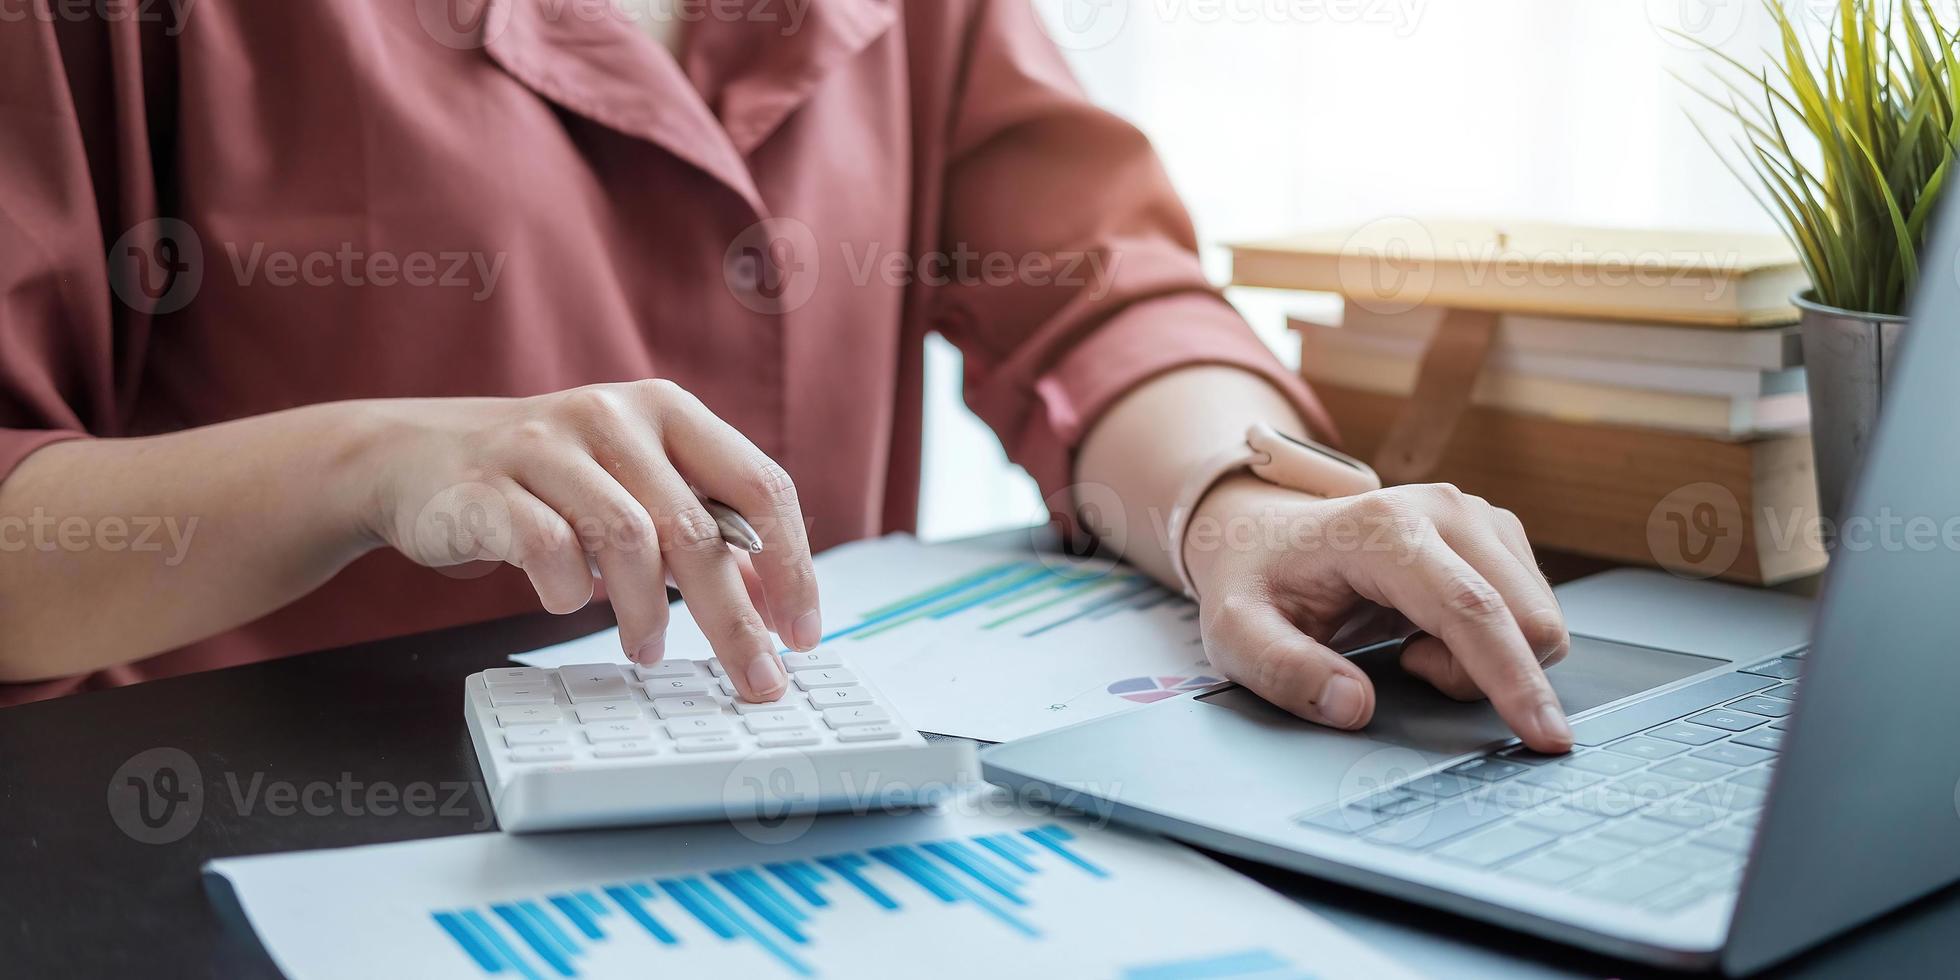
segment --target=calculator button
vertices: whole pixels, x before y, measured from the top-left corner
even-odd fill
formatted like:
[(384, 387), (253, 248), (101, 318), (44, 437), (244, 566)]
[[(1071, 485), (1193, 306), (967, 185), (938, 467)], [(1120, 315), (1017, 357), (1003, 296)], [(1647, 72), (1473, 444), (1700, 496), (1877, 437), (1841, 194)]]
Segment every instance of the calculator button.
[(888, 740), (900, 738), (904, 731), (893, 724), (864, 724), (862, 725), (848, 725), (837, 729), (837, 739), (842, 742), (854, 742)]
[(817, 731), (806, 728), (758, 733), (757, 742), (764, 748), (809, 746), (821, 742), (821, 737)]
[(731, 679), (727, 677), (723, 677), (718, 682), (721, 693), (732, 698), (739, 696), (740, 692)]
[(792, 675), (799, 688), (808, 691), (825, 688), (859, 684), (859, 678), (852, 671), (840, 668), (806, 670)]
[(868, 690), (861, 686), (852, 685), (842, 687), (826, 688), (811, 692), (810, 699), (812, 704), (822, 708), (871, 704), (875, 700)]
[(496, 668), (485, 671), (483, 675), (487, 684), (543, 685), (548, 681), (545, 671), (539, 668), (527, 667)]
[(702, 662), (706, 667), (712, 676), (719, 678), (725, 676), (726, 672), (726, 668), (721, 664), (719, 660), (708, 660)]
[(556, 705), (528, 705), (523, 706), (497, 709), (495, 715), (501, 727), (510, 727), (555, 723), (561, 720), (563, 714)]
[(827, 708), (822, 713), (826, 724), (833, 728), (840, 728), (853, 725), (876, 724), (890, 722), (890, 716), (883, 708), (873, 705)]
[(644, 682), (644, 688), (649, 699), (701, 696), (709, 695), (713, 689), (711, 680), (704, 678), (663, 678)]
[(555, 699), (552, 689), (546, 684), (490, 684), (487, 688), (492, 706), (498, 707), (534, 704), (552, 704)]
[(812, 718), (806, 711), (779, 711), (749, 713), (745, 716), (746, 726), (750, 732), (758, 734), (770, 731), (806, 728), (811, 724)]
[(571, 731), (569, 727), (557, 724), (551, 724), (505, 729), (505, 738), (507, 745), (513, 748), (528, 745), (555, 744), (569, 742)]
[(686, 660), (668, 660), (651, 666), (638, 666), (634, 668), (635, 676), (642, 681), (661, 679), (688, 678), (706, 676), (706, 671), (699, 662)]
[(754, 714), (799, 709), (808, 705), (807, 699), (794, 692), (787, 692), (777, 700), (770, 702), (760, 702), (734, 701), (733, 706), (736, 713), (745, 716)]
[(649, 756), (657, 753), (657, 746), (650, 740), (622, 740), (605, 742), (594, 746), (592, 753), (596, 758), (606, 759)]
[(842, 660), (835, 652), (825, 651), (802, 652), (783, 655), (782, 660), (786, 670), (792, 673), (813, 669), (837, 668), (842, 666)]
[(512, 748), (509, 753), (510, 761), (522, 763), (564, 761), (573, 758), (569, 745), (529, 745)]
[(700, 735), (733, 735), (736, 730), (732, 721), (718, 715), (702, 715), (677, 718), (667, 722), (665, 726), (668, 732), (676, 738)]
[(665, 697), (654, 699), (652, 703), (654, 710), (659, 717), (665, 719), (689, 715), (708, 714), (719, 714), (722, 703), (716, 698), (704, 695), (692, 697)]
[(630, 698), (631, 691), (624, 676), (616, 665), (608, 664), (569, 665), (559, 669), (559, 675), (572, 702), (619, 700)]
[(731, 735), (699, 735), (675, 739), (676, 750), (683, 753), (701, 753), (727, 751), (737, 748), (740, 741)]
[(587, 740), (595, 744), (603, 742), (650, 739), (653, 734), (651, 726), (643, 720), (632, 719), (589, 724), (583, 727)]
[(576, 705), (574, 711), (581, 723), (589, 723), (636, 718), (640, 716), (640, 710), (634, 702), (594, 702)]

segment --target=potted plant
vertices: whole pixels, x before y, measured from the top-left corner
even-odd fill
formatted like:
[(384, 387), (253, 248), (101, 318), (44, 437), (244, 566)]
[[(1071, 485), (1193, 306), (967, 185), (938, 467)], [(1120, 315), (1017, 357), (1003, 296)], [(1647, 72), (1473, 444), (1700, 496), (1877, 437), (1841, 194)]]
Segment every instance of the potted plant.
[[(1780, 50), (1770, 51), (1767, 66), (1756, 70), (1701, 42), (1721, 62), (1712, 70), (1720, 88), (1694, 88), (1742, 127), (1735, 143), (1741, 166), (1716, 147), (1725, 162), (1781, 227), (1805, 266), (1813, 288), (1798, 295), (1820, 501), (1824, 516), (1837, 518), (1849, 482), (1875, 424), (1893, 349), (1904, 326), (1904, 308), (1921, 272), (1919, 262), (1960, 132), (1960, 37), (1937, 19), (1926, 0), (1837, 0), (1826, 37), (1812, 41), (1783, 2), (1763, 0), (1780, 36)], [(1792, 4), (1819, 11), (1816, 0)]]

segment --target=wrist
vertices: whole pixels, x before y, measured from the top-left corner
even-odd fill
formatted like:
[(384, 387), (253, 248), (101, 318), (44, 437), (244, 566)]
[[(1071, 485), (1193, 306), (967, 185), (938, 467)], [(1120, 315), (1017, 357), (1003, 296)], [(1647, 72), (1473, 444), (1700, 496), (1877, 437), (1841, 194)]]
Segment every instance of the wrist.
[(319, 461), (320, 486), (325, 488), (325, 509), (332, 527), (356, 556), (387, 545), (387, 528), (392, 520), (391, 491), (398, 460), (404, 458), (403, 444), (412, 437), (413, 425), (390, 409), (389, 401), (369, 400), (316, 405), (319, 414), (314, 424), (324, 451)]
[(1184, 528), (1182, 540), (1173, 544), (1181, 549), (1186, 569), (1200, 596), (1211, 594), (1211, 582), (1230, 566), (1232, 555), (1263, 548), (1263, 531), (1258, 518), (1262, 513), (1316, 499), (1304, 493), (1276, 486), (1245, 471), (1223, 477), (1199, 500)]

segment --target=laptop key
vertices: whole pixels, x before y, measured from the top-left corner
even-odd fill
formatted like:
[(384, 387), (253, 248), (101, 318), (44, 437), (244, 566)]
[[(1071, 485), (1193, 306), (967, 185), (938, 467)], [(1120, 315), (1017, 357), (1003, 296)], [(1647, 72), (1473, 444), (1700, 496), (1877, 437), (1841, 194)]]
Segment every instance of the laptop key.
[(1522, 880), (1547, 885), (1556, 885), (1570, 880), (1590, 870), (1590, 866), (1558, 858), (1549, 854), (1535, 854), (1504, 867), (1502, 874)]
[(1697, 799), (1695, 794), (1651, 806), (1641, 812), (1643, 816), (1684, 827), (1693, 828), (1705, 827), (1718, 821), (1727, 815), (1727, 811), (1708, 800)]
[(1683, 869), (1647, 864), (1635, 864), (1595, 877), (1574, 890), (1576, 894), (1612, 902), (1631, 904), (1663, 888), (1677, 883), (1687, 876)]
[(1690, 745), (1704, 745), (1725, 737), (1723, 731), (1689, 723), (1684, 721), (1667, 724), (1646, 733), (1651, 736)]
[(1482, 785), (1482, 781), (1467, 777), (1443, 772), (1427, 775), (1403, 784), (1402, 788), (1431, 798), (1444, 799), (1453, 798)]
[(1788, 715), (1792, 709), (1792, 703), (1785, 700), (1760, 696), (1751, 696), (1731, 702), (1725, 707), (1773, 718), (1779, 718)]
[(1540, 767), (1519, 777), (1519, 782), (1564, 792), (1570, 792), (1604, 780), (1604, 775), (1575, 768), (1562, 765)]
[(1564, 835), (1576, 834), (1601, 822), (1602, 817), (1586, 811), (1562, 806), (1556, 804), (1527, 813), (1520, 818), (1522, 823), (1553, 834)]
[(1796, 700), (1799, 686), (1798, 682), (1792, 681), (1766, 691), (1762, 692), (1763, 696), (1778, 698), (1785, 700)]
[(1720, 763), (1729, 766), (1749, 766), (1775, 757), (1774, 752), (1730, 742), (1726, 742), (1691, 753), (1694, 758)]
[(1599, 835), (1617, 841), (1639, 846), (1654, 846), (1677, 838), (1681, 833), (1678, 827), (1642, 818), (1616, 821), (1605, 826)]
[(1648, 737), (1644, 735), (1638, 735), (1607, 745), (1606, 751), (1647, 760), (1664, 759), (1686, 751), (1687, 747), (1679, 742), (1667, 741)]
[(1723, 853), (1734, 855), (1745, 855), (1753, 841), (1753, 833), (1740, 827), (1728, 826), (1707, 833), (1691, 840), (1691, 845), (1715, 849)]
[(1643, 763), (1639, 759), (1601, 751), (1590, 751), (1573, 756), (1564, 764), (1570, 767), (1609, 776), (1621, 775), (1641, 767)]
[(1739, 735), (1731, 740), (1736, 744), (1775, 753), (1781, 750), (1785, 736), (1784, 732), (1769, 730), (1761, 730)]
[(1527, 770), (1524, 766), (1492, 758), (1477, 758), (1450, 767), (1443, 772), (1487, 782), (1493, 782), (1509, 778)]
[(1511, 812), (1474, 797), (1443, 804), (1423, 812), (1380, 825), (1366, 833), (1367, 839), (1380, 844), (1414, 850), (1423, 850), (1508, 817)]
[(1556, 835), (1525, 826), (1503, 826), (1467, 837), (1441, 847), (1436, 852), (1437, 856), (1478, 867), (1491, 867), (1556, 840)]
[(1773, 722), (1768, 726), (1771, 730), (1782, 731), (1786, 730), (1789, 723), (1789, 718), (1783, 718)]
[(1716, 676), (1680, 689), (1635, 703), (1600, 716), (1573, 723), (1575, 745), (1599, 746), (1739, 696), (1774, 686), (1774, 679), (1745, 673), (1730, 673)]
[(1551, 856), (1592, 867), (1597, 867), (1613, 863), (1636, 853), (1638, 849), (1628, 844), (1595, 836), (1590, 838), (1561, 844), (1547, 853)]
[(1697, 847), (1684, 843), (1657, 850), (1645, 857), (1643, 864), (1648, 862), (1693, 873), (1699, 873), (1723, 870), (1736, 860), (1734, 856), (1714, 849)]
[(1687, 720), (1695, 723), (1734, 732), (1747, 731), (1765, 724), (1768, 719), (1763, 716), (1725, 707), (1708, 710)]
[(1672, 760), (1654, 767), (1653, 771), (1660, 774), (1699, 783), (1711, 781), (1722, 778), (1732, 772), (1734, 767), (1701, 759), (1684, 758)]
[(1801, 664), (1799, 660), (1790, 658), (1779, 658), (1743, 668), (1743, 673), (1786, 680), (1797, 678), (1801, 672)]
[(1765, 790), (1769, 787), (1773, 772), (1767, 768), (1758, 768), (1744, 771), (1728, 778), (1730, 782), (1754, 789)]

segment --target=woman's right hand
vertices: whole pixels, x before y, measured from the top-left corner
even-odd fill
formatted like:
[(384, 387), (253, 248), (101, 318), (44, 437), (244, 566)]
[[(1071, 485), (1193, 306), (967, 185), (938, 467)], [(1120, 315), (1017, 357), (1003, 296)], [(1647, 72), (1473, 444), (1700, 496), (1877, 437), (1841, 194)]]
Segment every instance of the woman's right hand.
[[(817, 586), (796, 491), (786, 471), (689, 393), (671, 382), (657, 380), (586, 387), (524, 399), (435, 399), (368, 403), (380, 416), (373, 498), (366, 523), (375, 536), (424, 566), (443, 567), (490, 559), (523, 568), (548, 611), (569, 614), (593, 596), (593, 566), (605, 579), (627, 656), (640, 664), (661, 660), (668, 617), (666, 582), (670, 574), (739, 691), (751, 701), (774, 700), (787, 684), (768, 631), (773, 627), (794, 650), (811, 650), (822, 636)], [(766, 547), (753, 561), (753, 581), (694, 491), (733, 506), (755, 527)]]

